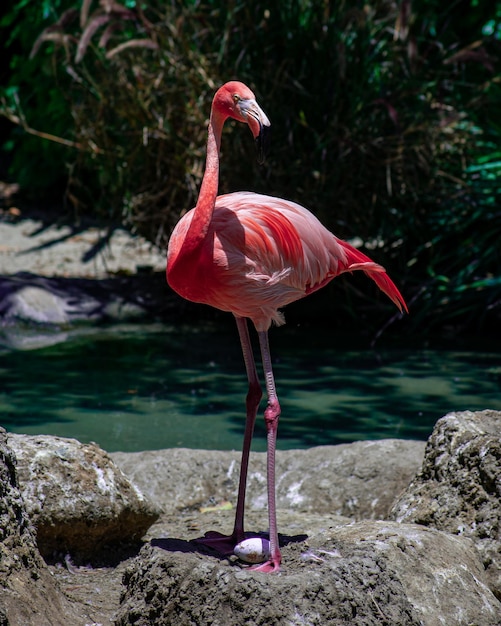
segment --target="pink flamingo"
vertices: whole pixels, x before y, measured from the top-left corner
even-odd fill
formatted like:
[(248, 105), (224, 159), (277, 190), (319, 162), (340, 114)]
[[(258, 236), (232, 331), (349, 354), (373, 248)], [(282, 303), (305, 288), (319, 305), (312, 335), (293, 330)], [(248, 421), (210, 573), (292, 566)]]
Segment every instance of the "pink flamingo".
[(191, 301), (208, 304), (221, 310), (232, 312), (236, 319), (248, 380), (248, 391), (246, 401), (246, 420), (234, 530), (230, 537), (209, 531), (200, 541), (223, 554), (231, 553), (236, 545), (245, 538), (244, 525), (245, 494), (250, 448), (257, 411), (262, 396), (248, 330), (247, 319), (252, 321), (258, 333), (268, 400), (264, 415), (267, 434), (267, 475), (269, 530), (269, 560), (251, 569), (267, 572), (279, 571), (281, 561), (276, 518), (275, 485), (275, 448), (280, 407), (275, 387), (267, 332), (272, 323), (279, 325), (285, 323), (280, 308), (319, 289), (344, 271), (363, 270), (401, 310), (407, 308), (402, 296), (383, 268), (346, 242), (339, 239), (326, 229), (313, 214), (298, 204), (278, 198), (247, 192), (239, 192), (218, 196), (219, 154), (223, 125), (228, 117), (248, 124), (259, 147), (270, 121), (258, 104), (252, 91), (241, 82), (231, 81), (222, 86), (214, 95), (208, 130), (206, 167), (196, 207), (181, 217), (170, 238), (167, 259), (167, 278), (170, 285), (178, 294)]

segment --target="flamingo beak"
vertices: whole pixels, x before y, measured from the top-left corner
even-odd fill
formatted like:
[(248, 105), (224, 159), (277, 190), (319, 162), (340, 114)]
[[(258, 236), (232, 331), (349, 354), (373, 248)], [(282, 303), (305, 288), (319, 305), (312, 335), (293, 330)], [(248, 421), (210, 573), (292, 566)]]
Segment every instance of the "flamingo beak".
[(267, 154), (271, 143), (271, 129), (269, 124), (267, 126), (262, 124), (260, 131), (258, 135), (255, 139), (258, 156), (257, 157), (258, 162), (260, 165), (264, 163)]
[(240, 100), (240, 109), (255, 138), (256, 146), (258, 154), (258, 161), (261, 165), (263, 163), (270, 144), (271, 135), (270, 128), (271, 124), (268, 118), (264, 112), (254, 99)]

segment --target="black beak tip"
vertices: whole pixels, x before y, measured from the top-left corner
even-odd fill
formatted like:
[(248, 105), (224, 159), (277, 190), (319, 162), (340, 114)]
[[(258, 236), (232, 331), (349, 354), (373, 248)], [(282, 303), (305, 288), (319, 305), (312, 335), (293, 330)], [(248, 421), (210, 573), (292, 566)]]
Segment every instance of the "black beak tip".
[(268, 152), (271, 141), (271, 129), (269, 126), (265, 126), (261, 125), (260, 134), (256, 137), (257, 159), (259, 164), (261, 165), (264, 163), (266, 156)]

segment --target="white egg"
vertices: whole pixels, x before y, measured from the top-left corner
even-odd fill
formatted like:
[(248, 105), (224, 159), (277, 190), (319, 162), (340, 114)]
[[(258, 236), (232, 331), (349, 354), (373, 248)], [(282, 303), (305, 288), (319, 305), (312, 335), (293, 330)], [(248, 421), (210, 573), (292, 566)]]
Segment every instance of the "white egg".
[(261, 563), (270, 557), (270, 544), (268, 540), (260, 537), (253, 537), (244, 540), (235, 546), (234, 553), (238, 558), (245, 562), (254, 564)]

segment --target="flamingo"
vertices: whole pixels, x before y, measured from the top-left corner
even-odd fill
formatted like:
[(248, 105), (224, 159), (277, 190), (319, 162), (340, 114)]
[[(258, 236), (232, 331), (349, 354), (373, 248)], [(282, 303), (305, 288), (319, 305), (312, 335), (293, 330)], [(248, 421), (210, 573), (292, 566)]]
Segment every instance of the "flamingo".
[(198, 541), (223, 554), (230, 554), (245, 537), (244, 526), (245, 493), (252, 435), (262, 392), (257, 373), (248, 327), (248, 319), (254, 324), (259, 340), (268, 402), (264, 414), (267, 437), (267, 484), (269, 535), (269, 554), (265, 562), (250, 568), (262, 572), (279, 572), (281, 561), (276, 515), (275, 480), (275, 454), (278, 422), (281, 411), (276, 391), (267, 332), (272, 324), (281, 325), (285, 321), (279, 309), (320, 289), (341, 273), (362, 270), (401, 309), (407, 309), (404, 299), (383, 268), (351, 245), (335, 236), (308, 210), (296, 203), (279, 198), (248, 192), (238, 192), (218, 196), (219, 155), (222, 132), (225, 121), (232, 118), (249, 126), (262, 157), (265, 135), (271, 123), (251, 90), (241, 82), (231, 81), (219, 88), (213, 98), (208, 129), (206, 165), (196, 206), (180, 219), (170, 237), (167, 256), (167, 280), (172, 289), (190, 301), (208, 304), (218, 309), (233, 313), (238, 330), (248, 382), (246, 401), (246, 417), (235, 519), (233, 531), (229, 536), (209, 531)]

